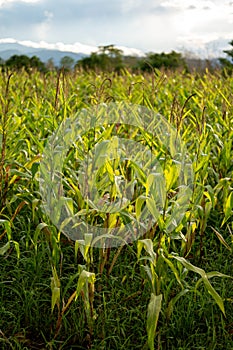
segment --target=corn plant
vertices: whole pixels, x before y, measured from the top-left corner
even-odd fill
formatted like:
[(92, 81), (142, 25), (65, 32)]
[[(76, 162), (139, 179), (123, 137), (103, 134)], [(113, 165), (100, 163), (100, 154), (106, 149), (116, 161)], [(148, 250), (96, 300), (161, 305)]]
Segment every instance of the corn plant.
[[(169, 322), (175, 303), (188, 292), (190, 292), (192, 289), (196, 291), (201, 282), (203, 282), (207, 292), (211, 295), (223, 314), (225, 315), (224, 303), (221, 297), (210, 283), (209, 279), (213, 277), (224, 277), (233, 278), (218, 272), (214, 271), (206, 273), (204, 270), (192, 264), (186, 259), (168, 251), (166, 241), (166, 237), (164, 234), (159, 249), (157, 244), (150, 239), (139, 240), (137, 245), (138, 251), (138, 262), (143, 263), (142, 266), (147, 275), (151, 286), (151, 297), (148, 305), (147, 320), (148, 345), (150, 350), (154, 350), (154, 340), (156, 333), (157, 325), (163, 302), (166, 302), (165, 309), (166, 318)], [(188, 271), (194, 272), (200, 275), (200, 279), (196, 283), (195, 287), (190, 287), (185, 281)], [(174, 278), (178, 283), (181, 289), (181, 291), (171, 298), (170, 294), (174, 283)], [(168, 273), (169, 268), (175, 277), (171, 279)], [(143, 248), (147, 254), (146, 256), (141, 256)], [(154, 246), (157, 247), (154, 251)]]

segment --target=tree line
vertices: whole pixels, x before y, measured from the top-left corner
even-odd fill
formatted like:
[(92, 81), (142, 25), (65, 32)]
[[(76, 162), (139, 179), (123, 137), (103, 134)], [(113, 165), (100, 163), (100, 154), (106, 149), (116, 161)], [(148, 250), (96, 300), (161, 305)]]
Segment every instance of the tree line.
[[(0, 58), (0, 64), (3, 70), (7, 69), (16, 70), (24, 69), (29, 72), (33, 70), (37, 70), (43, 73), (53, 70), (63, 69), (67, 71), (78, 69), (89, 71), (91, 70), (108, 72), (112, 71), (119, 73), (125, 69), (138, 72), (150, 72), (154, 69), (174, 70), (179, 69), (189, 71), (190, 67), (195, 66), (192, 60), (175, 51), (171, 51), (170, 53), (147, 53), (145, 57), (125, 56), (121, 50), (112, 45), (108, 45), (104, 46), (100, 46), (97, 52), (90, 53), (90, 56), (84, 57), (76, 62), (70, 56), (64, 56), (60, 61), (60, 65), (56, 67), (52, 59), (51, 59), (45, 63), (40, 60), (37, 56), (29, 57), (25, 55), (14, 55), (5, 61)], [(233, 71), (233, 40), (229, 43), (232, 48), (229, 50), (224, 50), (227, 56), (226, 58), (219, 58), (218, 63), (224, 70), (226, 72), (231, 74)]]

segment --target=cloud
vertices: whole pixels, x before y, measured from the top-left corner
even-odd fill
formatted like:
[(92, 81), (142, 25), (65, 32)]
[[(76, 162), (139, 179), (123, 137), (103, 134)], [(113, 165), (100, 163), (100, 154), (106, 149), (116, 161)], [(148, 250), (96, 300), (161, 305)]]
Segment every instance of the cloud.
[(188, 10), (193, 10), (197, 9), (197, 7), (193, 5), (190, 5), (188, 8)]
[[(97, 46), (93, 46), (87, 45), (77, 42), (73, 44), (65, 44), (61, 42), (53, 43), (49, 43), (45, 41), (36, 42), (28, 40), (18, 40), (11, 38), (3, 38), (5, 39), (0, 39), (0, 44), (11, 43), (15, 43), (26, 46), (31, 48), (40, 49), (56, 50), (66, 52), (83, 53), (88, 55), (99, 50)], [(117, 46), (118, 49), (122, 50), (125, 55), (142, 56), (145, 54), (140, 50), (133, 48), (122, 46)]]
[(35, 3), (23, 2), (12, 2), (8, 2), (6, 7), (5, 5), (0, 8), (0, 29), (1, 37), (12, 37), (18, 39), (23, 39), (31, 38), (34, 33), (36, 24), (41, 22), (44, 20), (43, 7), (42, 3), (39, 2)]
[(121, 13), (121, 1), (114, 1), (98, 0), (94, 1), (88, 0), (85, 1), (81, 0), (56, 0), (56, 7), (52, 2), (47, 4), (47, 8), (51, 10), (54, 14), (57, 21), (64, 21), (66, 22), (71, 20), (82, 21), (87, 19), (91, 19), (96, 22), (100, 21), (104, 19), (110, 20), (113, 18), (118, 18)]
[(44, 14), (44, 20), (36, 26), (36, 30), (37, 36), (38, 36), (40, 40), (45, 40), (49, 31), (51, 27), (53, 18), (54, 16), (53, 12), (46, 10), (45, 10), (43, 14)]
[(6, 6), (13, 3), (18, 3), (22, 2), (27, 3), (36, 3), (42, 1), (40, 0), (0, 0), (0, 7)]
[(34, 42), (59, 43), (70, 45), (81, 42), (94, 47), (99, 45), (114, 44), (119, 46), (136, 47), (145, 51), (158, 51), (156, 52), (175, 50), (181, 44), (177, 38), (203, 36), (216, 32), (221, 36), (231, 32), (233, 38), (232, 28), (233, 18), (232, 13), (232, 0), (113, 0), (7, 0), (0, 0), (0, 29), (1, 37), (11, 37), (21, 41), (26, 40)]
[(216, 32), (203, 35), (190, 35), (179, 37), (178, 41), (180, 45), (180, 50), (195, 52), (200, 56), (207, 58), (223, 56), (223, 51), (229, 47), (229, 43), (233, 36), (229, 33), (224, 35), (220, 35)]
[(191, 9), (202, 10), (206, 10), (206, 9), (210, 10), (214, 10), (218, 9), (218, 11), (224, 10), (230, 6), (232, 6), (230, 2), (226, 0), (222, 0), (221, 2), (218, 0), (166, 0), (162, 2), (161, 6), (162, 6), (168, 9), (172, 8), (176, 9), (180, 11), (186, 11)]

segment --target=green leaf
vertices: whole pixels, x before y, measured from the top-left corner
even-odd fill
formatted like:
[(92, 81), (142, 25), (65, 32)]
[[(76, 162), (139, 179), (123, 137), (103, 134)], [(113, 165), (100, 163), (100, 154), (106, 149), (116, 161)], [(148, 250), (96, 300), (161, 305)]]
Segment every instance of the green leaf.
[(144, 196), (138, 196), (136, 200), (135, 207), (136, 212), (136, 216), (137, 220), (139, 219), (142, 212), (142, 207), (146, 200), (146, 197)]
[(146, 203), (147, 206), (150, 213), (151, 213), (155, 220), (159, 220), (158, 219), (160, 215), (160, 213), (157, 207), (157, 206), (156, 202), (154, 198), (147, 198)]
[(15, 241), (12, 241), (14, 244), (17, 256), (18, 260), (20, 257), (20, 252), (19, 243)]
[(77, 299), (80, 293), (84, 288), (86, 283), (89, 283), (94, 284), (95, 280), (95, 273), (92, 273), (81, 268), (84, 268), (80, 266), (79, 264), (80, 270), (82, 270), (79, 276), (79, 277), (76, 290), (77, 294), (76, 295), (76, 299)]
[(175, 276), (177, 281), (180, 285), (183, 290), (183, 286), (179, 276), (179, 274), (176, 268), (172, 262), (170, 261), (172, 260), (170, 260), (164, 256), (162, 249), (160, 249), (160, 254), (161, 256), (167, 264), (171, 269)]
[(38, 162), (34, 162), (36, 163), (33, 163), (31, 168), (32, 178), (34, 178), (36, 173), (37, 173), (37, 172), (39, 168), (40, 163)]
[(223, 226), (226, 222), (232, 215), (233, 203), (233, 192), (231, 192), (227, 199), (225, 206), (224, 211), (225, 216), (221, 226)]
[(53, 276), (51, 280), (52, 299), (52, 306), (51, 304), (52, 313), (56, 304), (59, 309), (60, 301), (60, 280), (57, 274), (56, 268), (53, 265), (52, 268), (52, 274)]
[(230, 251), (232, 250), (231, 248), (227, 243), (223, 237), (216, 229), (211, 226), (211, 227), (215, 233), (222, 244)]
[(139, 240), (137, 246), (137, 251), (138, 249), (137, 256), (138, 260), (140, 257), (142, 248), (144, 248), (151, 258), (155, 265), (156, 257), (157, 259), (157, 255), (154, 251), (153, 247), (153, 243), (151, 239), (145, 239), (143, 240)]
[(154, 350), (154, 340), (160, 311), (161, 311), (162, 299), (162, 294), (158, 295), (156, 295), (153, 293), (152, 293), (148, 307), (147, 318), (147, 329), (148, 341), (148, 345), (150, 350)]
[(213, 271), (206, 273), (206, 274), (208, 278), (216, 277), (220, 277), (229, 278), (233, 279), (233, 276), (228, 275), (221, 273), (217, 271)]
[(171, 299), (168, 305), (166, 312), (166, 315), (168, 322), (170, 318), (173, 311), (174, 306), (177, 301), (183, 296), (189, 292), (189, 289), (183, 289), (183, 290), (179, 292), (176, 296)]
[(174, 258), (180, 262), (185, 267), (189, 270), (199, 274), (209, 294), (212, 296), (216, 303), (219, 307), (223, 314), (225, 315), (225, 311), (223, 301), (221, 297), (216, 291), (211, 284), (208, 279), (208, 276), (204, 270), (193, 265), (188, 261), (185, 258), (173, 255), (173, 259)]
[(4, 246), (0, 247), (0, 255), (3, 255), (9, 250), (10, 246), (10, 241), (8, 241)]
[(2, 224), (4, 227), (6, 231), (9, 242), (11, 239), (11, 224), (9, 220), (4, 219), (0, 219), (0, 225)]
[(41, 223), (37, 225), (34, 236), (33, 237), (33, 242), (36, 247), (37, 244), (39, 235), (44, 228), (49, 226), (45, 223)]

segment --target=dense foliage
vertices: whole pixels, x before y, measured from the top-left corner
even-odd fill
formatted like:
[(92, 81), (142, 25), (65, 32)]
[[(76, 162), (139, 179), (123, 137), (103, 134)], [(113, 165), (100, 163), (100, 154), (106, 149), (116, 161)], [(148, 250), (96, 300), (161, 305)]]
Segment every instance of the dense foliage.
[(10, 70), (14, 70), (18, 71), (22, 69), (25, 69), (28, 73), (31, 69), (35, 69), (41, 72), (45, 72), (46, 70), (45, 64), (36, 56), (29, 57), (25, 55), (14, 55), (9, 58), (9, 59), (2, 63), (2, 67), (9, 68)]
[(143, 71), (151, 71), (151, 67), (156, 68), (175, 69), (179, 68), (179, 67), (184, 69), (186, 66), (185, 59), (183, 58), (181, 53), (178, 53), (174, 51), (170, 52), (172, 53), (163, 53), (159, 54), (155, 53), (151, 53), (147, 55), (147, 59), (144, 61), (140, 62), (140, 69)]
[[(125, 70), (121, 74), (63, 70), (43, 74), (38, 71), (2, 72), (0, 78), (0, 257), (1, 261), (0, 294), (0, 343), (2, 349), (168, 349), (233, 349), (233, 317), (232, 309), (233, 295), (232, 253), (233, 245), (233, 175), (233, 80), (230, 76), (212, 75), (207, 71), (203, 76), (174, 72), (161, 73), (157, 68), (152, 74), (132, 74)], [(149, 145), (153, 155), (162, 166), (166, 183), (165, 204), (156, 224), (137, 241), (114, 248), (93, 248), (89, 243), (84, 246), (59, 232), (42, 210), (42, 200), (39, 188), (40, 166), (45, 145), (48, 139), (61, 123), (81, 110), (112, 102), (141, 105), (163, 116), (186, 145), (194, 173), (192, 197), (182, 221), (170, 233), (166, 228), (178, 189), (174, 166), (166, 149), (152, 138), (150, 132), (124, 125), (106, 125), (90, 130), (71, 146), (63, 167), (63, 184), (66, 195), (73, 198), (77, 206), (76, 210), (96, 225), (119, 222), (114, 214), (102, 213), (90, 206), (81, 195), (75, 172), (84, 149), (90, 150), (101, 141), (112, 140), (112, 135), (127, 138)], [(146, 205), (153, 202), (153, 196), (147, 203), (148, 189), (158, 180), (148, 181), (143, 167), (135, 170), (127, 161), (118, 166), (110, 159), (107, 165), (100, 168), (100, 189), (118, 177), (134, 177), (136, 184), (135, 196), (125, 211), (119, 214), (119, 220), (131, 220), (138, 216)]]

